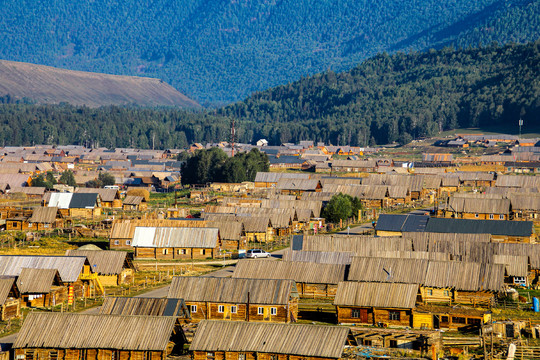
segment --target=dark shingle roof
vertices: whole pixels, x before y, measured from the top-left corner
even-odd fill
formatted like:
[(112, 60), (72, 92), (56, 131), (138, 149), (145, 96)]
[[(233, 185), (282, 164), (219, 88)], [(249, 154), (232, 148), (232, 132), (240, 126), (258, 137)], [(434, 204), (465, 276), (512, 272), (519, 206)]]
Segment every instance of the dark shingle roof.
[(378, 219), (376, 226), (376, 230), (380, 231), (409, 232), (424, 232), (430, 216), (425, 215), (399, 214), (396, 215), (392, 214), (381, 214)]

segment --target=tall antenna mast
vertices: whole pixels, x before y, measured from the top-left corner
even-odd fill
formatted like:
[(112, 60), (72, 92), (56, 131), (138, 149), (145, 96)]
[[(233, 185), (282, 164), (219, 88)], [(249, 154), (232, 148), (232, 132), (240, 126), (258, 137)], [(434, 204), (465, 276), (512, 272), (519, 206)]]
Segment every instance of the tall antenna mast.
[(233, 116), (232, 120), (231, 129), (231, 141), (232, 153), (232, 157), (234, 157), (234, 153), (235, 137), (235, 120)]

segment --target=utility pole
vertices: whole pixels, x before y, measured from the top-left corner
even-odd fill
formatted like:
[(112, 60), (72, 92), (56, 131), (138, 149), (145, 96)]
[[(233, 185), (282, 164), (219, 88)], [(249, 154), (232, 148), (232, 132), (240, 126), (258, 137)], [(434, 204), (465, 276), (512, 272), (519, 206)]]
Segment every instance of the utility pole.
[(235, 137), (235, 120), (233, 116), (232, 120), (231, 129), (231, 143), (232, 153), (232, 157), (234, 157), (234, 153)]
[(521, 129), (523, 125), (523, 121), (521, 117), (520, 118), (518, 123), (519, 125), (519, 139), (521, 139)]

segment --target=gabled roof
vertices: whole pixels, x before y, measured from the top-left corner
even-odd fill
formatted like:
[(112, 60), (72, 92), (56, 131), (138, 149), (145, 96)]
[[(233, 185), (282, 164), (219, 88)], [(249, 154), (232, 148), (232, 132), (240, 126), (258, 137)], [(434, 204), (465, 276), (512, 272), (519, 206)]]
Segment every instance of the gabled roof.
[(99, 194), (102, 201), (107, 202), (111, 202), (115, 200), (115, 199), (119, 199), (119, 194), (118, 190), (114, 189), (96, 188), (85, 188), (79, 187), (74, 191), (77, 193), (97, 193)]
[(37, 207), (39, 208), (34, 208), (31, 218), (29, 220), (30, 223), (39, 223), (50, 224), (55, 222), (57, 216), (58, 208), (56, 207)]
[(349, 327), (312, 325), (266, 323), (227, 321), (204, 320), (199, 323), (197, 332), (190, 346), (190, 351), (212, 351), (253, 352), (295, 355), (309, 357), (340, 359), (350, 331)]
[(156, 247), (160, 248), (165, 247), (194, 248), (216, 248), (219, 244), (219, 230), (216, 228), (195, 228), (181, 227), (177, 228), (167, 227), (136, 227), (134, 232), (132, 246), (135, 247)]
[(93, 272), (103, 275), (119, 275), (125, 267), (127, 253), (124, 251), (91, 250), (67, 250), (66, 256), (85, 257), (87, 258), (92, 268)]
[(59, 279), (59, 274), (57, 269), (22, 268), (19, 276), (17, 279), (17, 286), (22, 294), (34, 293), (35, 294), (45, 294), (50, 292), (52, 287)]
[[(66, 313), (31, 312), (26, 318), (13, 346), (15, 348), (83, 349), (105, 349), (151, 351), (165, 351), (175, 327), (176, 318), (165, 316), (135, 316), (97, 315)], [(125, 333), (130, 336), (118, 336)], [(92, 334), (99, 334), (99, 336), (89, 336)]]
[(58, 269), (62, 282), (74, 282), (78, 280), (79, 275), (82, 271), (85, 264), (88, 264), (86, 257), (45, 256), (15, 255), (0, 255), (0, 275), (15, 276), (19, 276), (23, 268), (50, 269)]
[(242, 303), (267, 304), (276, 304), (287, 305), (292, 297), (298, 297), (295, 281), (288, 279), (258, 279), (236, 278), (191, 277), (174, 277), (170, 286), (167, 298), (182, 298), (186, 301), (194, 301), (199, 302), (206, 301), (211, 302)]
[(385, 308), (394, 308), (411, 309), (415, 307), (419, 286), (415, 284), (383, 283), (351, 282), (339, 282), (333, 305), (344, 306), (372, 307)]
[(99, 195), (98, 193), (51, 193), (49, 202), (47, 207), (57, 207), (61, 209), (84, 208), (92, 209), (96, 207)]
[(297, 282), (306, 283), (331, 284), (336, 284), (340, 281), (345, 280), (346, 270), (347, 266), (342, 264), (326, 264), (303, 262), (292, 262), (265, 260), (253, 261), (246, 259), (238, 261), (233, 274), (233, 278), (271, 279), (292, 279)]
[(184, 318), (190, 318), (191, 316), (183, 299), (178, 299), (131, 297), (106, 297), (100, 309), (99, 314), (116, 315), (122, 315), (126, 316), (131, 315), (160, 316), (172, 316)]
[(15, 277), (9, 276), (0, 276), (0, 305), (1, 305), (5, 304), (10, 292), (14, 285), (15, 281)]
[(413, 232), (424, 231), (430, 217), (426, 215), (398, 214), (381, 214), (378, 219), (376, 225), (376, 230), (379, 231), (406, 232)]
[(347, 265), (351, 263), (352, 256), (355, 255), (351, 252), (340, 252), (318, 251), (300, 251), (288, 250), (283, 253), (282, 261), (301, 262), (307, 262), (327, 264), (343, 264)]
[(142, 196), (127, 195), (123, 202), (124, 205), (138, 205), (142, 202), (144, 201), (144, 197)]

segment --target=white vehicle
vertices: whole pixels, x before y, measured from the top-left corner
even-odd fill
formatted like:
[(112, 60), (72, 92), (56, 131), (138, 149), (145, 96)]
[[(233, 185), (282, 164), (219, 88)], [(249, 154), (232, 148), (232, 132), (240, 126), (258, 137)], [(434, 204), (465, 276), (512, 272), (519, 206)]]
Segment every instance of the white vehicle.
[(268, 258), (271, 256), (270, 253), (267, 252), (261, 249), (251, 249), (247, 251), (246, 256), (248, 258)]

